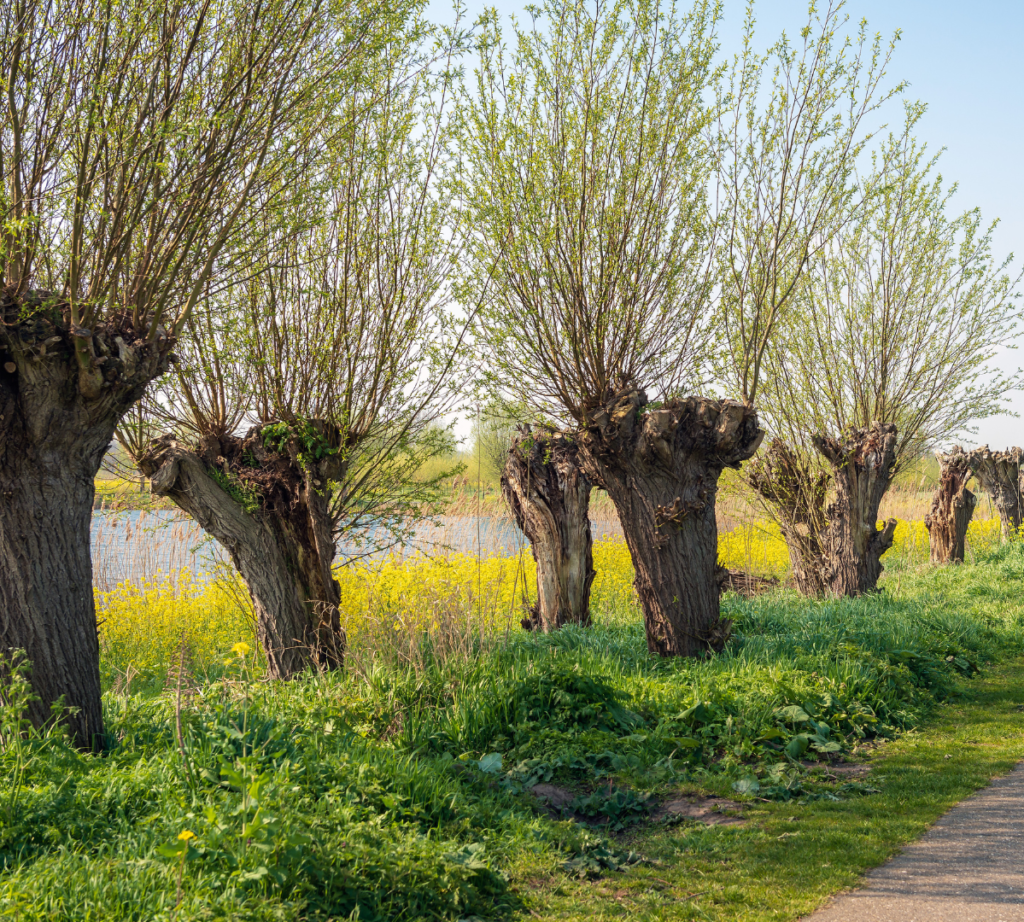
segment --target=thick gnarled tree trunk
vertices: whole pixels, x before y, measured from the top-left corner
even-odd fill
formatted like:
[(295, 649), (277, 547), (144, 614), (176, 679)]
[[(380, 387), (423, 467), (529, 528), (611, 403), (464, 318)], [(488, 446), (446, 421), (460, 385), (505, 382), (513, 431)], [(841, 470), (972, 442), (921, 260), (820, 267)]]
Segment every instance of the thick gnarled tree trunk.
[(814, 436), (813, 445), (831, 466), (834, 491), (826, 510), (826, 525), (820, 537), (823, 564), (822, 580), (829, 593), (838, 596), (854, 596), (874, 590), (883, 570), (880, 557), (892, 546), (897, 520), (890, 518), (881, 530), (877, 526), (879, 505), (893, 477), (897, 431), (895, 425), (876, 423), (867, 428), (851, 428), (841, 440), (830, 437)]
[(842, 440), (816, 435), (811, 441), (817, 451), (828, 463), (830, 471), (822, 472), (776, 438), (764, 456), (753, 465), (748, 479), (752, 486), (771, 506), (787, 543), (795, 581), (803, 595), (855, 596), (875, 589), (882, 571), (881, 556), (892, 546), (896, 520), (891, 518), (881, 530), (877, 526), (878, 508), (891, 482), (895, 462), (896, 426), (875, 423), (867, 429), (850, 428)]
[(991, 451), (987, 445), (966, 453), (981, 489), (989, 494), (1000, 518), (1004, 538), (1010, 538), (1018, 533), (1024, 519), (1024, 483), (1022, 479), (1021, 463), (1024, 452), (1020, 447), (1013, 447), (1005, 451)]
[(346, 637), (340, 623), (340, 591), (331, 569), (336, 549), (327, 493), (328, 480), (337, 478), (337, 454), (319, 462), (299, 461), (300, 446), (293, 443), (280, 452), (267, 447), (258, 427), (243, 437), (208, 438), (194, 451), (167, 435), (154, 441), (137, 463), (151, 479), (152, 493), (168, 497), (226, 549), (250, 593), (256, 617), (258, 638), (267, 658), (270, 677), (288, 679), (310, 669), (334, 669), (343, 663)]
[(590, 591), (594, 576), (589, 506), (591, 483), (579, 466), (576, 445), (562, 433), (536, 431), (525, 433), (516, 439), (509, 452), (501, 477), (502, 490), (517, 523), (530, 541), (537, 568), (537, 603), (522, 623), (525, 629), (550, 632), (570, 623), (588, 626), (590, 622)]
[(0, 441), (0, 646), (3, 650), (24, 649), (31, 664), (31, 687), (40, 700), (31, 704), (29, 715), (37, 727), (50, 716), (52, 703), (63, 698), (64, 719), (77, 745), (88, 749), (102, 745), (103, 732), (97, 628), (92, 582), (90, 533), (95, 477), (121, 417), (142, 395), (147, 384), (167, 369), (171, 340), (161, 331), (153, 341), (137, 340), (129, 330), (102, 326), (92, 330), (70, 327), (66, 304), (55, 303), (45, 293), (31, 292), (24, 298), (0, 297)]
[(960, 563), (964, 562), (966, 534), (978, 500), (975, 494), (967, 489), (967, 484), (973, 474), (972, 457), (959, 446), (955, 446), (949, 454), (935, 453), (940, 465), (940, 479), (930, 514), (925, 516), (925, 524), (929, 534), (930, 556), (932, 564)]
[(608, 394), (604, 404), (588, 409), (587, 426), (578, 436), (581, 465), (593, 482), (606, 490), (615, 505), (634, 564), (636, 589), (643, 610), (649, 651), (665, 656), (698, 656), (723, 649), (730, 627), (720, 616), (715, 505), (719, 477), (726, 466), (735, 467), (754, 454), (763, 436), (754, 409), (734, 402), (688, 397), (649, 411), (644, 391), (626, 386)]
[(790, 557), (793, 578), (799, 591), (806, 596), (822, 596), (829, 590), (824, 581), (824, 559), (821, 540), (826, 525), (825, 504), (831, 480), (827, 473), (811, 471), (790, 448), (775, 438), (769, 448), (749, 469), (748, 480), (752, 486), (770, 506), (783, 534)]

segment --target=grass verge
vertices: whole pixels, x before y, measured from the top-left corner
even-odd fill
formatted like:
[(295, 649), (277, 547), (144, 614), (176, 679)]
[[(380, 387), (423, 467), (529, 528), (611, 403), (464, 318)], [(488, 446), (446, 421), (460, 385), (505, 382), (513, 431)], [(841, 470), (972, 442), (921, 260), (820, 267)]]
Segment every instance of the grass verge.
[[(772, 919), (798, 917), (926, 827), (939, 813), (1021, 757), (1020, 677), (1024, 542), (1012, 542), (973, 564), (943, 570), (892, 568), (884, 592), (855, 600), (806, 600), (784, 590), (752, 601), (730, 596), (722, 602), (736, 629), (725, 653), (700, 661), (650, 657), (636, 607), (608, 601), (591, 629), (568, 628), (550, 636), (489, 633), (472, 624), (416, 628), (416, 647), (390, 645), (385, 635), (356, 634), (347, 670), (284, 683), (262, 682), (249, 645), (222, 639), (199, 651), (183, 639), (161, 682), (155, 674), (132, 685), (126, 665), (105, 695), (108, 737), (102, 757), (77, 753), (58, 729), (34, 734), (22, 718), (26, 684), (12, 684), (0, 699), (0, 917), (19, 920), (133, 922), (174, 919), (435, 922), (517, 918)], [(727, 828), (660, 819), (663, 802), (694, 790), (745, 800), (747, 825)], [(133, 661), (159, 642), (145, 615), (153, 605), (140, 595), (131, 656)], [(867, 784), (833, 778), (841, 761), (870, 757), (874, 766)], [(557, 788), (565, 799), (554, 814), (537, 799), (539, 784)], [(393, 604), (416, 608), (414, 587), (394, 593)]]
[(652, 858), (654, 864), (630, 867), (597, 881), (556, 879), (522, 869), (529, 909), (534, 918), (569, 920), (727, 920), (741, 922), (797, 919), (817, 909), (831, 895), (856, 886), (860, 876), (921, 835), (941, 814), (997, 777), (1008, 773), (1024, 756), (1024, 663), (1018, 661), (994, 667), (983, 677), (959, 683), (956, 701), (948, 703), (920, 729), (880, 746), (863, 746), (849, 756), (871, 766), (865, 781), (881, 791), (873, 796), (836, 802), (755, 804), (746, 811), (748, 825), (651, 829), (621, 837), (621, 844)]

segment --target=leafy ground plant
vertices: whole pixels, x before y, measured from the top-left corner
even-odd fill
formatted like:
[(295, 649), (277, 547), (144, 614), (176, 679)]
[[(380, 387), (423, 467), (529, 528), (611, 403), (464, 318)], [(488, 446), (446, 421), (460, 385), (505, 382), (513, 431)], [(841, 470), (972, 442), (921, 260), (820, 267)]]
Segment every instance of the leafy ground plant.
[[(111, 686), (104, 697), (109, 733), (103, 755), (83, 755), (59, 735), (5, 746), (0, 763), (9, 808), (0, 815), (0, 917), (23, 920), (278, 919), (431, 920), (541, 918), (759, 919), (796, 918), (923, 830), (939, 813), (1024, 755), (1020, 593), (1024, 546), (1010, 543), (976, 564), (936, 571), (903, 570), (882, 594), (855, 600), (809, 601), (783, 591), (749, 601), (730, 596), (723, 603), (736, 628), (726, 652), (701, 662), (651, 658), (637, 612), (625, 606), (599, 611), (594, 628), (547, 635), (496, 635), (459, 657), (430, 646), (413, 665), (383, 648), (363, 674), (313, 675), (291, 683), (263, 683), (248, 650), (197, 651), (197, 660), (224, 664), (180, 683), (188, 695), (151, 683)], [(742, 823), (710, 827), (692, 821), (656, 822), (658, 804), (705, 793), (743, 801)], [(562, 814), (545, 809), (532, 790), (539, 783), (558, 787), (568, 798)], [(867, 764), (868, 775), (843, 773), (848, 762)]]

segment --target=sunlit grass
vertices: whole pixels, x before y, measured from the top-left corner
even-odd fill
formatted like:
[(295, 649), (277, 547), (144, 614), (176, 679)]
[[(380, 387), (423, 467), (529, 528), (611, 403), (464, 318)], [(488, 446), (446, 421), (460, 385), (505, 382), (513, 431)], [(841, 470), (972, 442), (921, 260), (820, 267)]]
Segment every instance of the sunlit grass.
[[(285, 683), (262, 681), (237, 584), (163, 580), (138, 589), (125, 585), (100, 598), (108, 751), (101, 758), (77, 752), (57, 737), (0, 750), (0, 778), (9, 793), (0, 808), (0, 915), (28, 920), (169, 918), (180, 899), (176, 918), (434, 920), (539, 918), (768, 920), (798, 918), (921, 831), (936, 815), (1021, 757), (1020, 670), (1024, 545), (1014, 541), (965, 566), (937, 568), (907, 562), (915, 529), (908, 526), (882, 592), (857, 599), (804, 600), (787, 587), (750, 601), (731, 594), (722, 603), (735, 631), (724, 653), (702, 659), (665, 659), (649, 655), (622, 541), (599, 542), (593, 627), (543, 635), (521, 632), (514, 622), (532, 574), (530, 559), (396, 558), (341, 571), (352, 643), (346, 669)], [(562, 786), (589, 803), (614, 790), (651, 804), (692, 792), (746, 800), (748, 825), (725, 828), (631, 820), (620, 834), (547, 816), (528, 793), (539, 778)], [(825, 769), (839, 757), (871, 760), (870, 790), (846, 791)], [(754, 547), (765, 561), (780, 553), (781, 538), (763, 526), (753, 535), (733, 535), (736, 548)], [(156, 673), (182, 649), (182, 637), (192, 654), (181, 681), (167, 686)], [(133, 660), (154, 673), (147, 683), (109, 682)], [(786, 748), (812, 730), (818, 742), (793, 757)], [(733, 787), (757, 781), (757, 799)], [(653, 863), (631, 865), (630, 849)], [(0, 736), (10, 714), (0, 704)]]

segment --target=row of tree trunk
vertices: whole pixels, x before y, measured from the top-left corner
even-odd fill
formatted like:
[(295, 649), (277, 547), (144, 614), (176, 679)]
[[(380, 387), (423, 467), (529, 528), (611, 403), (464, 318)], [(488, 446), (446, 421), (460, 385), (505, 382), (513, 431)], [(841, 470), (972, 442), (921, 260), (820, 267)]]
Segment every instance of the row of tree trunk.
[(714, 511), (718, 480), (725, 466), (737, 467), (755, 452), (763, 436), (754, 411), (740, 403), (692, 397), (650, 408), (643, 390), (625, 384), (609, 390), (604, 401), (589, 408), (588, 425), (576, 433), (524, 430), (511, 447), (502, 477), (502, 487), (516, 520), (530, 540), (537, 565), (538, 601), (522, 624), (529, 629), (553, 630), (567, 623), (589, 624), (589, 590), (594, 577), (588, 500), (593, 485), (607, 491), (617, 511), (635, 569), (635, 586), (643, 610), (649, 651), (665, 656), (695, 656), (722, 649), (730, 627), (720, 616), (719, 597), (724, 580), (717, 562), (717, 524)]
[[(639, 394), (618, 395), (622, 405), (600, 419), (596, 439), (593, 431), (574, 434), (524, 428), (511, 445), (501, 479), (503, 492), (516, 521), (529, 540), (537, 567), (537, 601), (522, 622), (526, 630), (552, 631), (568, 624), (590, 624), (590, 590), (594, 577), (589, 501), (594, 484), (611, 492), (636, 569), (636, 586), (646, 621), (649, 649), (662, 655), (694, 655), (720, 648), (729, 630), (718, 614), (718, 594), (721, 588), (739, 585), (736, 576), (718, 568), (713, 504), (718, 472), (708, 478), (707, 451), (696, 465), (693, 454), (656, 443), (671, 429), (686, 425), (693, 435), (702, 411), (717, 410), (714, 429), (723, 435), (716, 444), (718, 458), (736, 464), (722, 444), (734, 438), (735, 453), (745, 455), (760, 436), (734, 437), (744, 424), (743, 409), (723, 402), (712, 408), (696, 398), (644, 415)], [(855, 596), (875, 589), (883, 569), (880, 557), (893, 545), (895, 518), (877, 526), (880, 503), (891, 483), (896, 463), (897, 431), (892, 424), (849, 430), (843, 439), (820, 437), (813, 443), (829, 468), (812, 476), (785, 444), (776, 439), (749, 473), (749, 482), (775, 509), (790, 555), (794, 581), (803, 595)], [(987, 446), (968, 452), (959, 447), (939, 456), (940, 480), (930, 514), (925, 517), (933, 563), (963, 562), (967, 530), (978, 499), (966, 486), (972, 475), (991, 496), (1006, 536), (1017, 533), (1024, 515), (1021, 448), (992, 453)], [(628, 455), (632, 464), (609, 463), (607, 447), (618, 430), (643, 429)], [(678, 592), (682, 582), (698, 618), (681, 618)], [(661, 462), (660, 479), (648, 468), (657, 460)], [(697, 571), (702, 561), (712, 568), (711, 575)]]

